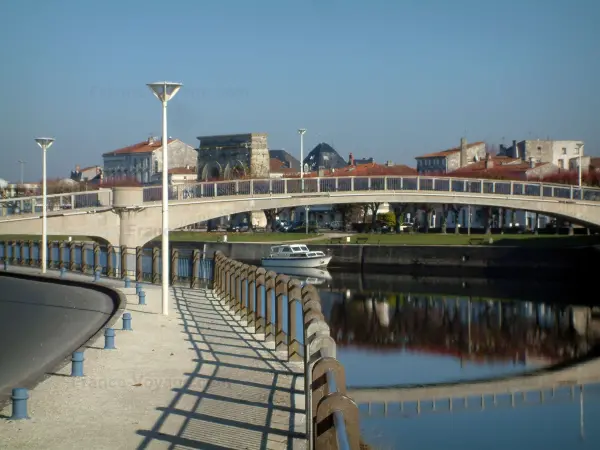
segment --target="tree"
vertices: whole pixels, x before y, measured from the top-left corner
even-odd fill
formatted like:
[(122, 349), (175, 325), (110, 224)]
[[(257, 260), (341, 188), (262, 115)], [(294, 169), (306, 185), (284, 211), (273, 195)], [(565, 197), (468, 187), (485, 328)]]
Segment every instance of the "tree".
[(377, 214), (378, 210), (382, 203), (380, 202), (373, 202), (371, 203), (367, 203), (367, 208), (369, 209), (367, 210), (371, 212), (371, 223), (373, 228), (375, 227), (377, 218)]
[(381, 222), (384, 225), (388, 226), (390, 229), (395, 227), (396, 225), (396, 217), (394, 212), (390, 211), (390, 212), (379, 214), (377, 216), (377, 220)]
[(447, 208), (449, 213), (453, 215), (454, 228), (454, 232), (455, 234), (459, 234), (460, 230), (459, 223), (458, 225), (459, 219), (459, 215), (461, 207), (457, 205), (452, 204), (450, 205), (446, 205)]
[(446, 234), (447, 232), (447, 221), (449, 213), (449, 205), (443, 203), (442, 208), (441, 229), (441, 233)]
[(270, 231), (275, 232), (276, 230), (276, 223), (277, 211), (276, 207), (271, 209), (266, 209), (263, 211), (265, 215), (267, 221), (267, 225), (266, 229), (268, 230), (270, 227)]
[(395, 215), (396, 228), (395, 231), (400, 233), (403, 231), (401, 228), (402, 223), (405, 222), (405, 215), (408, 211), (411, 205), (407, 204), (397, 203), (393, 203), (390, 205)]
[(348, 221), (352, 221), (353, 217), (354, 217), (360, 214), (362, 209), (360, 204), (349, 203), (351, 204), (335, 204), (332, 209), (334, 213), (338, 213), (342, 216), (342, 221), (343, 229), (347, 229), (346, 228)]

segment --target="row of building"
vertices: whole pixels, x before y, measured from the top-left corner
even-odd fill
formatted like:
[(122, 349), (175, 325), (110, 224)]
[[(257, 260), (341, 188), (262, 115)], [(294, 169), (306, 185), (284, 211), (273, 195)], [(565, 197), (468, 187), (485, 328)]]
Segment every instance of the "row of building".
[[(468, 143), (464, 137), (457, 146), (445, 150), (416, 157), (416, 168), (390, 162), (376, 163), (373, 158), (356, 159), (351, 152), (345, 159), (328, 143), (320, 143), (307, 154), (302, 163), (305, 176), (397, 176), (450, 174), (465, 177), (500, 178), (520, 180), (537, 179), (560, 171), (577, 169), (580, 164), (583, 172), (600, 166), (597, 160), (584, 155), (584, 143), (579, 141), (533, 140), (513, 141), (511, 146), (501, 145), (498, 152), (490, 152), (485, 142)], [(194, 147), (178, 139), (168, 138), (169, 178), (171, 184), (183, 184), (203, 180), (294, 177), (299, 175), (301, 162), (287, 151), (269, 149), (267, 133), (246, 133), (229, 135), (200, 136), (198, 146)], [(129, 180), (145, 185), (160, 183), (162, 178), (162, 143), (160, 138), (150, 137), (142, 142), (104, 153), (102, 166), (76, 167), (64, 183), (110, 183)], [(311, 220), (326, 222), (339, 220), (330, 206), (311, 207)], [(282, 219), (304, 220), (304, 211), (295, 211), (295, 217), (288, 217), (293, 213), (282, 212)], [(380, 212), (388, 211), (388, 205), (382, 205)], [(519, 222), (528, 223), (528, 217), (523, 217)], [(476, 226), (477, 218), (471, 223)]]

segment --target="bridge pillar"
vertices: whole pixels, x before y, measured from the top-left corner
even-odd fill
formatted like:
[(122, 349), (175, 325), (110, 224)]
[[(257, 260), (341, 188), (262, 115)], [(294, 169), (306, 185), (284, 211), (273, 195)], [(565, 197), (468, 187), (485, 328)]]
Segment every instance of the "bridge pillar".
[(143, 203), (143, 187), (115, 187), (113, 190), (113, 205), (119, 216), (119, 240), (118, 244), (121, 252), (120, 258), (116, 259), (121, 261), (120, 271), (122, 276), (126, 275), (125, 271), (136, 267), (136, 248), (141, 246), (146, 242), (145, 235), (147, 235), (148, 227), (152, 227), (157, 228), (157, 236), (162, 230), (159, 224), (149, 224), (137, 217), (141, 206)]

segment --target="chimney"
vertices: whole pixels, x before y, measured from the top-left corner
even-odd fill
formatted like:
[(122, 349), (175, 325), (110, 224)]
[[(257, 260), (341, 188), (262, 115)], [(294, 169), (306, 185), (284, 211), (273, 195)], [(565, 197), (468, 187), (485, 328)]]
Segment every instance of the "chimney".
[(512, 141), (514, 154), (513, 157), (517, 159), (519, 158), (519, 150), (517, 145), (517, 141), (515, 140)]
[(465, 137), (461, 138), (460, 149), (460, 167), (462, 167), (466, 166), (468, 162), (467, 147), (467, 142)]
[(355, 162), (353, 155), (353, 153), (349, 153), (349, 156), (348, 165), (353, 166), (354, 166), (354, 162)]
[(386, 163), (386, 166), (390, 167), (394, 166), (394, 163), (391, 161), (389, 159)]
[(487, 152), (485, 159), (485, 168), (486, 170), (491, 169), (493, 168), (494, 164), (490, 154), (488, 153)]

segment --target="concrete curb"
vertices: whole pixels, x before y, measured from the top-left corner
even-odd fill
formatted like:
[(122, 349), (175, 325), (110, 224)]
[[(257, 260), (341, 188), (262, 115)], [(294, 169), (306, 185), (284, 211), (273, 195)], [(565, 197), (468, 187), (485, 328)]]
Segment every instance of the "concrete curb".
[[(127, 302), (126, 295), (117, 288), (113, 288), (102, 284), (91, 282), (58, 278), (59, 274), (29, 274), (13, 272), (0, 272), (0, 276), (7, 277), (72, 286), (99, 291), (109, 296), (113, 300), (114, 308), (113, 312), (100, 328), (90, 337), (78, 347), (71, 350), (66, 356), (61, 358), (47, 369), (41, 377), (31, 377), (23, 381), (19, 387), (24, 387), (31, 390), (47, 379), (67, 365), (71, 363), (71, 357), (72, 353), (79, 350), (83, 350), (98, 339), (103, 336), (105, 328), (111, 328), (121, 317), (127, 306)], [(10, 398), (5, 400), (0, 399), (0, 411), (11, 403)]]

